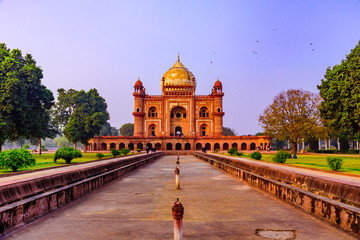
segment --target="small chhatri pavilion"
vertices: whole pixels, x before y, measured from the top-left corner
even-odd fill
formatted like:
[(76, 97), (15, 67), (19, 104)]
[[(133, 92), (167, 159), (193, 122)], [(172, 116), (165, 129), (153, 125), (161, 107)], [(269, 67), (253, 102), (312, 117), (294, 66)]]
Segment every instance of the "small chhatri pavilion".
[(148, 95), (140, 79), (135, 82), (133, 95), (134, 97), (134, 136), (97, 136), (90, 140), (90, 150), (104, 150), (128, 148), (131, 150), (143, 149), (147, 146), (161, 150), (200, 150), (205, 147), (208, 150), (227, 150), (233, 147), (243, 150), (267, 149), (270, 145), (271, 138), (267, 136), (224, 136), (223, 133), (223, 97), (224, 95), (221, 82), (217, 78), (210, 95), (195, 95), (196, 85), (196, 81), (195, 77), (180, 61), (179, 55), (176, 63), (162, 76), (160, 84), (163, 95)]

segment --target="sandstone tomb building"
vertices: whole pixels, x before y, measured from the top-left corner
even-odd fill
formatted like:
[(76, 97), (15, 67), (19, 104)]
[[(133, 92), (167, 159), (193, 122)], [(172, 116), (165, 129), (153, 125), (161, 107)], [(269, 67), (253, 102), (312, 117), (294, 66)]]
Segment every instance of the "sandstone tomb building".
[(246, 150), (267, 149), (270, 145), (271, 138), (267, 136), (223, 136), (223, 118), (224, 114), (223, 105), (223, 94), (222, 84), (218, 79), (214, 84), (211, 94), (207, 95), (195, 95), (196, 81), (195, 77), (180, 61), (179, 55), (177, 61), (163, 76), (160, 83), (163, 95), (148, 95), (140, 79), (135, 82), (133, 95), (134, 97), (134, 135), (130, 137), (128, 136), (97, 136), (90, 140), (90, 150), (104, 150), (128, 148), (131, 150), (143, 149), (147, 146), (161, 150), (200, 150), (204, 148), (211, 150), (217, 149), (224, 150), (235, 147), (241, 150)]

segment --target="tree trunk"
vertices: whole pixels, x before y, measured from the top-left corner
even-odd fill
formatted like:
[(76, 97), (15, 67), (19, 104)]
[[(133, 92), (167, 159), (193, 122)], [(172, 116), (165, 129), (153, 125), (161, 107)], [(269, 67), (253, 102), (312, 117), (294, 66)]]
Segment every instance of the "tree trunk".
[(0, 151), (1, 153), (2, 149), (3, 142), (0, 142)]
[(88, 145), (86, 144), (84, 144), (84, 153), (87, 153), (87, 149)]
[(297, 153), (297, 144), (294, 140), (292, 143), (291, 141), (292, 147), (292, 153), (295, 154)]
[(38, 138), (39, 150), (38, 152), (40, 152), (37, 154), (41, 155), (42, 154), (41, 143), (41, 138)]
[(74, 149), (76, 149), (77, 143), (75, 142), (73, 143)]

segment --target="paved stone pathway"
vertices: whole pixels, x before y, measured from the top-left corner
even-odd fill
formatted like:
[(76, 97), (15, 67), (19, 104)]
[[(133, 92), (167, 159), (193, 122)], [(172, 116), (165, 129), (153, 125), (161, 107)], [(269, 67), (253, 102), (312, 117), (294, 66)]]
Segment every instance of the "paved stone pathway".
[(296, 230), (297, 239), (324, 239), (328, 240), (355, 239), (301, 211), (268, 196), (192, 156), (180, 156), (181, 190), (175, 190), (174, 172), (176, 156), (166, 156), (140, 169), (126, 177), (115, 181), (59, 210), (49, 214), (7, 237), (6, 239), (36, 240), (91, 239), (173, 239), (173, 224), (171, 208), (177, 197), (185, 207), (184, 222), (184, 239), (266, 239), (255, 235), (256, 229), (284, 230)]

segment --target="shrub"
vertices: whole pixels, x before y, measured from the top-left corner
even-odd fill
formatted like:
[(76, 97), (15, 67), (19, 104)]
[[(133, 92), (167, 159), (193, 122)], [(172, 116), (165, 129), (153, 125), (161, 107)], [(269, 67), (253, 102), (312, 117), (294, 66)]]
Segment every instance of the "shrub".
[(129, 148), (125, 148), (121, 150), (121, 154), (126, 155), (130, 152)]
[(111, 154), (112, 152), (113, 157), (119, 156), (121, 154), (119, 150), (113, 149), (111, 149)]
[(25, 149), (29, 149), (30, 147), (30, 145), (28, 144), (26, 144), (22, 147)]
[(105, 155), (102, 153), (96, 153), (96, 158), (100, 159), (104, 157)]
[(64, 147), (57, 150), (54, 156), (54, 161), (56, 164), (57, 159), (64, 159), (68, 165), (69, 164), (70, 164), (72, 160), (72, 159), (77, 158), (81, 158), (82, 156), (82, 154), (80, 150), (75, 149), (68, 147)]
[(240, 157), (244, 155), (244, 153), (240, 152), (236, 152), (236, 155)]
[(251, 152), (250, 157), (253, 159), (260, 160), (262, 157), (261, 153), (258, 151), (256, 151), (252, 153)]
[(31, 153), (28, 150), (24, 149), (11, 149), (13, 150), (8, 150), (0, 152), (0, 164), (1, 168), (12, 169), (13, 172), (15, 172), (20, 168), (31, 166), (35, 165), (35, 159)]
[(218, 153), (220, 149), (216, 148), (218, 149), (214, 149), (214, 153)]
[(228, 152), (231, 156), (235, 155), (237, 152), (237, 148), (234, 147), (230, 149), (229, 148)]
[(286, 159), (291, 158), (291, 154), (289, 152), (281, 150), (282, 151), (279, 151), (274, 155), (273, 160), (274, 162), (279, 163), (285, 163), (286, 161)]
[(48, 151), (48, 150), (45, 145), (41, 145), (41, 150), (44, 151)]
[(341, 169), (343, 163), (343, 159), (338, 157), (327, 157), (327, 161), (328, 165), (332, 170), (337, 171)]
[(138, 152), (139, 153), (143, 150), (139, 148), (135, 150)]

